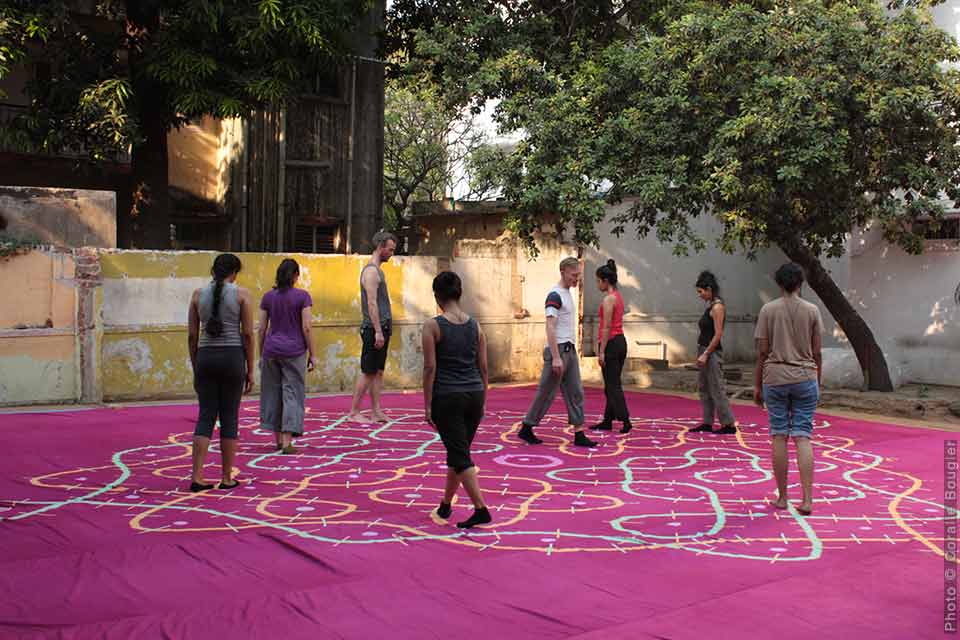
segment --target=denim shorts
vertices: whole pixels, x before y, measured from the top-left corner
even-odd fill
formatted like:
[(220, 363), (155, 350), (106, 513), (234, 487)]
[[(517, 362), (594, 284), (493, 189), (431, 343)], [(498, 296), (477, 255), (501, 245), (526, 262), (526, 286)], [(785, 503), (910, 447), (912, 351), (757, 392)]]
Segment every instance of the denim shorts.
[(819, 398), (819, 384), (814, 380), (782, 385), (763, 385), (763, 395), (769, 418), (771, 436), (779, 435), (811, 438), (813, 417)]

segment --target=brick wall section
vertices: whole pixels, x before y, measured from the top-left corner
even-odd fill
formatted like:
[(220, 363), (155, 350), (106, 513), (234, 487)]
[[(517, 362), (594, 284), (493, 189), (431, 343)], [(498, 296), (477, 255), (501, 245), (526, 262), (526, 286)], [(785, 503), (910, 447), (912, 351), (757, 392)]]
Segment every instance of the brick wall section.
[(100, 383), (99, 348), (101, 326), (100, 309), (97, 303), (97, 290), (102, 284), (102, 276), (98, 249), (89, 247), (82, 247), (74, 250), (75, 268), (75, 279), (77, 287), (77, 333), (81, 387), (81, 402), (98, 403), (102, 401), (102, 387)]
[(89, 247), (83, 247), (75, 250), (76, 278), (78, 286), (83, 287), (96, 287), (101, 285), (102, 281), (98, 249)]

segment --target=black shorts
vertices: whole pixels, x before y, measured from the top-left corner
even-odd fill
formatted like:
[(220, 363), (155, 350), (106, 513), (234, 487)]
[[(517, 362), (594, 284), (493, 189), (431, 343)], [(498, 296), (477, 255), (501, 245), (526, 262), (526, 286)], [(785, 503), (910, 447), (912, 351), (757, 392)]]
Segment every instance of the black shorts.
[(446, 460), (447, 466), (459, 474), (475, 465), (470, 456), (470, 448), (478, 427), (481, 421), (485, 395), (483, 391), (443, 393), (432, 396), (431, 414), (447, 453)]
[(375, 349), (375, 330), (371, 327), (366, 327), (361, 329), (362, 351), (360, 365), (361, 371), (366, 374), (374, 374), (384, 370), (387, 358), (391, 332), (389, 327), (383, 329), (384, 341), (384, 346), (380, 349)]

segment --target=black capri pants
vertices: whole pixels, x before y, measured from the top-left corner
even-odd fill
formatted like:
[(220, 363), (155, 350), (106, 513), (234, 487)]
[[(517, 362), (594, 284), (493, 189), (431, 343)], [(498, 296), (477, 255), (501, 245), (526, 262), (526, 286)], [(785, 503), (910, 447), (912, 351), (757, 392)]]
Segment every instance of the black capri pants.
[(246, 377), (246, 360), (243, 346), (234, 347), (205, 347), (198, 350), (194, 383), (199, 403), (199, 413), (194, 435), (211, 438), (215, 422), (219, 418), (221, 439), (236, 439), (238, 435), (238, 414)]
[(609, 339), (606, 345), (604, 355), (604, 364), (602, 371), (606, 401), (603, 421), (609, 423), (615, 419), (625, 422), (629, 420), (629, 413), (622, 385), (622, 374), (627, 354), (627, 346), (625, 337), (620, 334)]
[(447, 466), (459, 474), (475, 466), (470, 456), (470, 447), (483, 416), (484, 391), (474, 391), (470, 392), (444, 392), (434, 395), (431, 404), (431, 413), (441, 439), (447, 451)]

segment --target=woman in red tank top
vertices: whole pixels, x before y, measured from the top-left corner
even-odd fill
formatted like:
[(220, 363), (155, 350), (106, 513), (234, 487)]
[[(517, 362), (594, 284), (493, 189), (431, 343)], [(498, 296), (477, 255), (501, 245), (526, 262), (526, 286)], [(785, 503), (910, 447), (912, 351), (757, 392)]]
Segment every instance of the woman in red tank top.
[(619, 433), (627, 433), (632, 429), (621, 380), (621, 376), (627, 353), (626, 341), (623, 330), (624, 303), (617, 285), (618, 279), (615, 261), (611, 259), (596, 270), (597, 286), (605, 294), (599, 309), (599, 327), (597, 345), (597, 352), (603, 375), (606, 403), (603, 420), (591, 428), (600, 431), (612, 430), (614, 420), (622, 421), (623, 426)]

